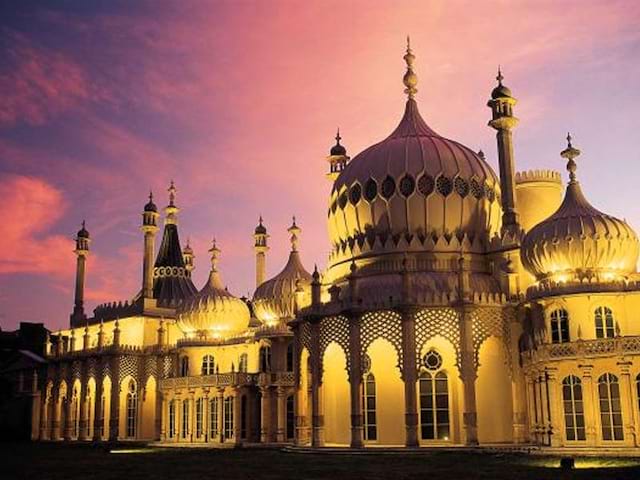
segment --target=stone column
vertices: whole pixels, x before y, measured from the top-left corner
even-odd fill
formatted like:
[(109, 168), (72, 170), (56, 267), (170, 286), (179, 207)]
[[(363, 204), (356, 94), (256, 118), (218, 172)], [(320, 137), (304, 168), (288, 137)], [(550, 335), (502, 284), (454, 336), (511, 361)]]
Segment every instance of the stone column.
[(209, 427), (210, 423), (209, 418), (210, 413), (209, 396), (209, 389), (203, 389), (202, 402), (203, 402), (202, 421), (202, 431), (205, 443), (208, 443), (209, 439)]
[(277, 400), (277, 426), (276, 441), (283, 444), (286, 440), (286, 392), (283, 386), (279, 386), (276, 388)]
[(477, 370), (475, 362), (475, 355), (473, 342), (472, 317), (473, 307), (468, 305), (464, 305), (461, 310), (460, 326), (461, 350), (461, 360), (460, 377), (462, 381), (463, 393), (463, 402), (464, 444), (469, 446), (478, 445), (476, 399), (475, 384), (477, 377)]
[(217, 395), (218, 393), (218, 428), (219, 442), (221, 443), (225, 441), (224, 432), (224, 388), (218, 388)]
[(271, 421), (271, 395), (269, 387), (265, 386), (260, 386), (261, 398), (261, 422), (260, 439), (261, 443), (269, 443), (272, 437), (271, 434), (271, 429), (270, 425)]
[(120, 359), (118, 356), (114, 356), (112, 362), (112, 369), (111, 367), (112, 377), (110, 407), (109, 430), (109, 441), (114, 442), (119, 439), (120, 415), (120, 398), (121, 390), (120, 367), (119, 369)]
[(51, 427), (51, 440), (60, 440), (61, 434), (61, 427), (60, 423), (61, 419), (62, 408), (64, 408), (64, 404), (61, 399), (59, 390), (60, 390), (59, 383), (58, 386), (54, 388), (54, 395), (52, 400), (53, 404), (53, 417)]
[(96, 441), (102, 441), (102, 434), (104, 426), (104, 421), (102, 409), (103, 385), (103, 380), (99, 378), (96, 382), (96, 386), (94, 406), (94, 417), (93, 440)]
[(418, 421), (416, 383), (417, 379), (416, 356), (415, 323), (415, 318), (413, 310), (404, 310), (401, 312), (402, 318), (402, 348), (403, 352), (402, 361), (402, 375), (404, 384), (405, 408), (405, 426), (406, 430), (405, 445), (409, 447), (418, 447), (418, 440), (417, 427)]
[(351, 416), (351, 448), (361, 448), (364, 446), (363, 437), (363, 423), (362, 400), (362, 379), (361, 338), (360, 334), (361, 328), (361, 317), (357, 315), (352, 314), (348, 316), (349, 320), (349, 344), (350, 366), (349, 374), (350, 392)]
[(242, 443), (241, 436), (242, 409), (241, 406), (241, 391), (239, 388), (235, 388), (233, 392), (233, 408), (234, 412), (233, 419), (234, 442), (237, 446)]
[(163, 392), (158, 389), (157, 393), (156, 402), (156, 410), (155, 433), (155, 440), (165, 441), (167, 440), (166, 433), (166, 424), (168, 420), (168, 407), (167, 398), (164, 392)]
[(633, 399), (633, 383), (631, 380), (631, 374), (630, 369), (633, 362), (618, 362), (621, 375), (621, 380), (619, 385), (622, 405), (622, 411), (624, 430), (624, 443), (636, 447), (638, 446), (638, 441), (636, 429), (636, 410)]
[(81, 381), (80, 392), (79, 391), (80, 412), (79, 427), (78, 436), (78, 440), (85, 441), (89, 440), (89, 412), (90, 396), (88, 390), (88, 386), (86, 378)]
[(548, 427), (550, 434), (550, 441), (552, 447), (564, 445), (564, 433), (562, 427), (562, 411), (560, 393), (558, 389), (557, 369), (553, 368), (546, 368), (546, 378), (548, 393), (549, 410), (548, 415)]
[(40, 423), (39, 440), (49, 440), (49, 433), (47, 428), (49, 419), (49, 404), (52, 400), (51, 398), (47, 398), (47, 394), (48, 394), (46, 382), (45, 383), (40, 400)]
[(196, 415), (195, 392), (190, 390), (189, 395), (189, 407), (188, 412), (190, 420), (188, 425), (188, 429), (187, 436), (190, 443), (194, 443), (195, 431)]
[(322, 447), (324, 444), (324, 420), (322, 412), (321, 399), (321, 380), (322, 366), (320, 362), (320, 319), (314, 319), (311, 324), (311, 351), (310, 353), (312, 368), (312, 447)]
[(529, 429), (528, 434), (529, 442), (536, 443), (537, 439), (536, 438), (535, 433), (537, 426), (536, 418), (537, 414), (536, 409), (535, 392), (532, 378), (531, 377), (531, 373), (525, 373), (526, 390), (527, 408), (529, 419)]
[(67, 391), (67, 397), (64, 405), (65, 411), (64, 439), (66, 441), (72, 441), (73, 426), (74, 420), (73, 413), (73, 387), (71, 386)]

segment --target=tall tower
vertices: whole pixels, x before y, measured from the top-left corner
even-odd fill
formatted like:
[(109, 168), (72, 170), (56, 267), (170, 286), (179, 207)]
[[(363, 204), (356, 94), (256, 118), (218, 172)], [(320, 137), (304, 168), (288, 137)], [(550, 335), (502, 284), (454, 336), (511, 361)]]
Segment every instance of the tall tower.
[(519, 121), (513, 114), (513, 108), (518, 101), (512, 96), (510, 89), (502, 84), (503, 77), (500, 69), (498, 69), (498, 86), (492, 91), (491, 98), (486, 105), (492, 109), (492, 118), (487, 124), (497, 131), (497, 139), (503, 215), (502, 222), (502, 232), (518, 233), (520, 229), (519, 220), (516, 206), (515, 185), (515, 163), (513, 147), (512, 129), (516, 127)]
[(340, 142), (342, 138), (338, 128), (335, 140), (336, 138), (336, 144), (331, 148), (329, 156), (326, 158), (330, 165), (330, 169), (326, 177), (333, 182), (345, 167), (350, 159), (347, 155), (346, 149)]
[(268, 236), (266, 227), (263, 224), (263, 220), (260, 215), (259, 223), (254, 232), (254, 250), (256, 257), (256, 288), (264, 282), (266, 278), (266, 254), (269, 249), (267, 243)]
[(155, 246), (155, 236), (158, 230), (157, 221), (159, 216), (157, 208), (153, 201), (153, 192), (149, 193), (149, 201), (144, 207), (142, 224), (141, 229), (144, 235), (143, 270), (143, 282), (142, 295), (144, 299), (153, 299), (153, 270)]
[(85, 227), (85, 221), (82, 221), (82, 227), (78, 232), (76, 238), (76, 247), (74, 251), (77, 257), (75, 290), (74, 309), (70, 319), (72, 327), (78, 326), (84, 324), (86, 320), (86, 316), (84, 310), (84, 290), (86, 270), (86, 259), (89, 253), (90, 234)]

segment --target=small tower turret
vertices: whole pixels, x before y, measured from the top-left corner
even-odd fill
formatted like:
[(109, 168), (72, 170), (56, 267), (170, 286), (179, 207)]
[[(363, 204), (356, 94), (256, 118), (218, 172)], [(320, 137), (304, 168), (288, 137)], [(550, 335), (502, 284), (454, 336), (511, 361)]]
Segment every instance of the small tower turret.
[(502, 226), (502, 231), (514, 234), (520, 232), (519, 219), (516, 206), (515, 185), (515, 163), (513, 145), (512, 131), (517, 125), (519, 121), (513, 114), (513, 108), (517, 102), (508, 87), (504, 86), (502, 82), (504, 78), (499, 67), (497, 76), (498, 86), (492, 91), (491, 98), (486, 105), (492, 109), (492, 118), (487, 124), (497, 131), (497, 139), (502, 206), (503, 211)]
[(169, 196), (169, 203), (165, 209), (165, 213), (166, 215), (165, 220), (165, 224), (177, 224), (177, 215), (179, 212), (179, 208), (175, 204), (176, 193), (177, 189), (176, 188), (173, 180), (171, 180), (170, 187), (168, 188)]
[(83, 220), (81, 229), (78, 232), (76, 238), (76, 247), (74, 251), (77, 257), (76, 274), (75, 290), (74, 309), (71, 315), (70, 322), (72, 327), (86, 323), (86, 316), (84, 310), (84, 290), (86, 271), (86, 260), (89, 253), (90, 236), (85, 227), (85, 221)]
[(330, 169), (326, 176), (333, 182), (338, 176), (346, 166), (350, 159), (344, 146), (340, 144), (341, 138), (339, 128), (335, 137), (336, 143), (330, 150), (330, 155), (326, 158), (330, 165)]
[(144, 235), (143, 270), (143, 282), (142, 295), (144, 299), (153, 299), (153, 269), (155, 246), (155, 236), (159, 228), (157, 222), (159, 215), (157, 207), (153, 201), (153, 192), (149, 193), (149, 202), (144, 206), (143, 219), (141, 229)]
[(186, 270), (191, 273), (195, 269), (194, 260), (195, 256), (193, 250), (190, 246), (190, 239), (187, 239), (187, 243), (183, 250), (183, 257), (185, 265)]
[(269, 237), (266, 227), (263, 224), (263, 219), (260, 215), (258, 227), (257, 225), (254, 232), (254, 250), (256, 257), (256, 288), (264, 282), (266, 278), (266, 255), (269, 249), (267, 242)]

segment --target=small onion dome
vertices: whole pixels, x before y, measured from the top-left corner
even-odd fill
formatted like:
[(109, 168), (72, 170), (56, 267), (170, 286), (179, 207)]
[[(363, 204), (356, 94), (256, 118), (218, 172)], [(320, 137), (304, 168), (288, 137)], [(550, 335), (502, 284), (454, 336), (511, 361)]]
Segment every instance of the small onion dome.
[(525, 267), (540, 282), (576, 282), (585, 280), (599, 282), (623, 279), (635, 272), (639, 254), (639, 242), (636, 233), (626, 222), (601, 212), (592, 206), (585, 197), (578, 182), (575, 178), (576, 164), (574, 160), (581, 152), (573, 147), (568, 136), (568, 148), (563, 151), (561, 155), (569, 160), (567, 167), (570, 173), (570, 178), (562, 204), (554, 214), (531, 229), (523, 239), (521, 257)]
[(225, 338), (242, 333), (248, 328), (250, 317), (249, 309), (244, 301), (234, 296), (225, 289), (223, 285), (216, 267), (218, 255), (220, 251), (214, 244), (211, 250), (212, 254), (212, 269), (207, 283), (200, 292), (184, 301), (180, 306), (177, 313), (177, 326), (188, 336), (198, 336), (208, 338)]
[(508, 98), (512, 97), (511, 90), (501, 83), (504, 78), (499, 67), (498, 72), (496, 79), (499, 83), (493, 90), (491, 94), (492, 99), (504, 98)]
[(345, 147), (339, 143), (342, 138), (343, 137), (341, 137), (338, 129), (335, 139), (336, 139), (336, 144), (331, 148), (330, 153), (331, 156), (346, 156), (347, 151)]
[(256, 317), (267, 325), (277, 324), (279, 320), (295, 318), (296, 309), (296, 297), (298, 293), (303, 292), (308, 295), (312, 278), (311, 274), (303, 267), (297, 248), (298, 236), (300, 230), (295, 224), (295, 218), (294, 223), (289, 229), (291, 236), (292, 247), (287, 264), (279, 274), (263, 283), (256, 289), (253, 299), (253, 306)]
[(144, 207), (144, 211), (147, 212), (157, 212), (157, 207), (153, 201), (153, 194), (154, 193), (150, 192), (149, 197), (149, 201)]
[(264, 235), (267, 233), (267, 229), (266, 228), (263, 224), (263, 220), (261, 215), (259, 218), (259, 223), (256, 227), (255, 230), (255, 234), (258, 235)]
[(81, 228), (77, 233), (77, 237), (80, 238), (90, 238), (90, 235), (88, 231), (86, 230), (85, 225), (85, 221), (83, 220)]

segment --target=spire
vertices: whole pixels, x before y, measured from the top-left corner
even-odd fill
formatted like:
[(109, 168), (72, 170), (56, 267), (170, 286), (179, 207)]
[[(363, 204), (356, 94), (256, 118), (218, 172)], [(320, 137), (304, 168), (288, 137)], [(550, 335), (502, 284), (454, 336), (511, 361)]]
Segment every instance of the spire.
[(502, 74), (500, 65), (498, 65), (498, 69), (496, 79), (498, 82), (499, 86), (502, 86), (502, 81), (504, 78)]
[(179, 209), (175, 204), (176, 193), (177, 189), (176, 188), (173, 180), (172, 179), (170, 185), (167, 191), (169, 192), (169, 203), (165, 210), (166, 215), (165, 222), (167, 224), (177, 224), (177, 216)]
[(418, 82), (417, 76), (413, 70), (413, 64), (415, 60), (415, 57), (412, 52), (410, 44), (410, 39), (407, 35), (407, 44), (406, 53), (403, 57), (405, 61), (407, 66), (407, 70), (403, 78), (403, 83), (406, 87), (404, 91), (407, 95), (409, 99), (413, 99), (418, 90), (417, 90), (416, 86)]
[(293, 217), (293, 221), (291, 227), (288, 228), (288, 232), (289, 232), (291, 236), (290, 240), (292, 247), (291, 249), (293, 253), (298, 251), (298, 241), (299, 241), (298, 237), (301, 231), (301, 230), (296, 224), (296, 219), (294, 215)]
[(175, 203), (175, 198), (176, 190), (175, 185), (173, 180), (171, 180), (170, 187), (168, 188), (169, 196), (169, 206), (175, 206), (174, 201)]
[(208, 283), (203, 291), (207, 291), (208, 289), (225, 290), (219, 274), (218, 267), (219, 256), (221, 251), (217, 246), (215, 236), (212, 241), (212, 247), (208, 250), (211, 255), (211, 269)]
[(208, 250), (211, 255), (211, 266), (212, 264), (211, 271), (214, 272), (218, 272), (217, 267), (219, 256), (221, 252), (221, 251), (217, 246), (215, 236), (212, 241), (212, 247)]
[(576, 183), (576, 175), (577, 165), (575, 159), (581, 154), (580, 150), (573, 147), (571, 141), (573, 140), (569, 132), (566, 137), (567, 143), (567, 148), (563, 150), (560, 154), (562, 158), (568, 159), (567, 165), (566, 167), (569, 173), (570, 183)]

